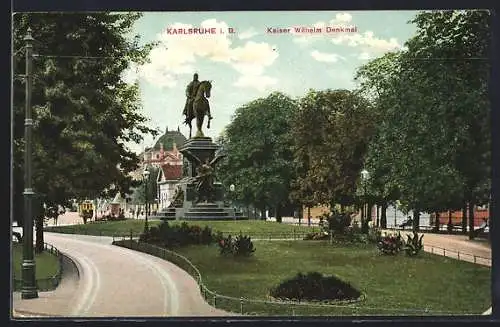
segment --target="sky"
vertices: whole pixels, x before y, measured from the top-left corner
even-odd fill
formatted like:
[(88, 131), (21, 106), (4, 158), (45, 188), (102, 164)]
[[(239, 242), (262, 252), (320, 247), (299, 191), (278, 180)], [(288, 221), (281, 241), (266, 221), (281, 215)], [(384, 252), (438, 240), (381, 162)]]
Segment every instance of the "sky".
[[(212, 116), (211, 128), (207, 130), (205, 122), (203, 129), (206, 135), (215, 139), (231, 121), (233, 114), (237, 108), (257, 98), (265, 97), (276, 90), (294, 97), (304, 96), (309, 89), (321, 90), (330, 89), (352, 89), (356, 86), (353, 78), (357, 69), (370, 60), (389, 52), (401, 49), (406, 41), (416, 33), (416, 27), (408, 22), (416, 15), (417, 11), (363, 11), (341, 12), (337, 11), (263, 12), (146, 12), (136, 23), (130, 35), (140, 35), (142, 43), (158, 42), (149, 54), (149, 62), (141, 66), (131, 65), (122, 78), (129, 83), (139, 82), (143, 114), (149, 119), (148, 125), (162, 132), (178, 128), (188, 137), (189, 129), (183, 123), (182, 109), (185, 103), (185, 89), (195, 72), (199, 74), (199, 80), (211, 80), (213, 85), (210, 100)], [(132, 151), (139, 152), (146, 146), (153, 146), (153, 136), (146, 136), (142, 144), (127, 144)], [(189, 33), (189, 28), (207, 30), (214, 28), (213, 33), (197, 34), (180, 34), (184, 31)], [(303, 27), (309, 31), (295, 31)]]

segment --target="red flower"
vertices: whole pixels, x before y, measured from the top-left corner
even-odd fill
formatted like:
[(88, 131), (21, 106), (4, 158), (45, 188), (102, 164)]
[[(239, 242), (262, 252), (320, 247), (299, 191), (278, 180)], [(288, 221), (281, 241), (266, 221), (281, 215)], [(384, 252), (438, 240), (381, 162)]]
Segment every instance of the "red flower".
[(221, 246), (224, 246), (224, 240), (222, 240), (219, 242)]

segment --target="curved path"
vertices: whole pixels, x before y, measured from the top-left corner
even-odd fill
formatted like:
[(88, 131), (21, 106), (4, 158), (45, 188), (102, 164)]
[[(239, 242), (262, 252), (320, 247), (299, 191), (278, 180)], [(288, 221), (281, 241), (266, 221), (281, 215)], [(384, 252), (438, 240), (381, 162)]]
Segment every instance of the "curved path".
[(228, 316), (232, 314), (216, 309), (207, 304), (201, 295), (196, 281), (184, 271), (168, 261), (146, 254), (112, 245), (110, 237), (99, 237), (80, 235), (45, 233), (45, 240), (56, 247), (75, 262), (80, 276), (76, 276), (76, 269), (65, 270), (65, 277), (59, 287), (54, 292), (39, 292), (39, 299), (21, 300), (18, 293), (14, 298), (14, 310), (22, 315), (30, 315), (30, 312), (39, 316), (108, 317), (219, 316)]

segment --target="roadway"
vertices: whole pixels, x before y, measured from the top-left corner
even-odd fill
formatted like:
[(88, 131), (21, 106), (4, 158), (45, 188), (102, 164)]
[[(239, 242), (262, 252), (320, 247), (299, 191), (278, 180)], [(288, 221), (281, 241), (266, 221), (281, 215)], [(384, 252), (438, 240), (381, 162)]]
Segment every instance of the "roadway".
[(112, 245), (112, 238), (80, 235), (67, 235), (45, 232), (45, 241), (52, 244), (72, 260), (76, 267), (71, 267), (71, 261), (65, 263), (65, 271), (63, 281), (54, 292), (39, 292), (39, 299), (21, 300), (19, 292), (14, 294), (13, 303), (14, 309), (22, 315), (81, 317), (157, 317), (180, 316), (227, 316), (232, 314), (214, 308), (205, 302), (194, 279), (184, 271), (168, 261), (146, 254)]

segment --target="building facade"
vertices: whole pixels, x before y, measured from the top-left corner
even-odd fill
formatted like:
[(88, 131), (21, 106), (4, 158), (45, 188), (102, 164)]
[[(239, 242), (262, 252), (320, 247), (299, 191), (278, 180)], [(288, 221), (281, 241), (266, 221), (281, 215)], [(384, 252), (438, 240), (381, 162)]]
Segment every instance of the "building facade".
[(182, 165), (164, 164), (159, 171), (157, 178), (158, 191), (159, 199), (159, 210), (165, 209), (169, 206), (173, 199), (175, 192), (178, 183), (182, 177)]

